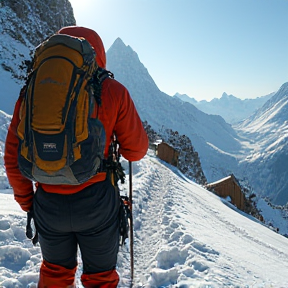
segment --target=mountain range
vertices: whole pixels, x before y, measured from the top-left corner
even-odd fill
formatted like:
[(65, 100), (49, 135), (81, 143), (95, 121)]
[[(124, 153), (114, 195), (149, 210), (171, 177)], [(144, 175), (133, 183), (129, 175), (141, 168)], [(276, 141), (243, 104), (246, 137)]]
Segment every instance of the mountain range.
[(251, 115), (258, 109), (262, 107), (275, 93), (275, 92), (269, 94), (265, 96), (254, 98), (256, 99), (246, 99), (242, 100), (232, 95), (228, 95), (225, 91), (220, 98), (221, 99), (215, 98), (210, 101), (203, 100), (199, 101), (189, 97), (188, 95), (176, 93), (173, 97), (176, 97), (180, 99), (185, 102), (188, 102), (192, 104), (200, 110), (208, 114), (221, 115), (227, 123), (234, 124), (247, 118)]
[[(223, 94), (220, 99), (209, 101), (210, 108), (215, 110), (205, 113), (203, 107), (208, 103), (187, 103), (178, 95), (172, 97), (161, 91), (133, 49), (118, 38), (107, 52), (107, 68), (113, 72), (116, 79), (122, 83), (128, 88), (142, 120), (148, 122), (155, 131), (166, 129), (171, 129), (189, 137), (196, 151), (198, 152), (203, 170), (208, 182), (216, 181), (232, 173), (239, 179), (248, 182), (256, 194), (262, 197), (268, 197), (273, 203), (283, 205), (287, 203), (287, 187), (288, 183), (287, 170), (288, 146), (287, 137), (287, 89), (288, 83), (284, 83), (275, 94), (270, 94), (255, 100), (241, 100), (231, 95)], [(0, 26), (0, 73), (1, 95), (0, 109), (11, 115), (16, 100), (26, 72), (18, 67), (30, 58), (30, 50), (49, 35), (65, 25), (74, 25), (75, 21), (70, 1), (58, 0), (54, 1), (49, 8), (49, 15), (43, 18), (43, 14), (47, 9), (46, 4), (30, 1), (13, 1), (3, 0), (0, 12), (3, 25)], [(231, 104), (234, 112), (238, 110), (237, 119), (224, 120), (224, 111), (232, 111)], [(242, 111), (244, 106), (251, 106), (251, 112), (258, 108), (252, 115), (246, 108), (247, 115), (243, 115)], [(51, 22), (51, 16), (55, 12), (58, 16), (57, 21)], [(56, 6), (62, 8), (61, 15), (56, 13)], [(6, 135), (1, 135), (2, 146)], [(219, 115), (215, 115), (217, 111), (223, 111)], [(27, 17), (28, 12), (34, 17)], [(235, 121), (244, 118), (240, 123)]]

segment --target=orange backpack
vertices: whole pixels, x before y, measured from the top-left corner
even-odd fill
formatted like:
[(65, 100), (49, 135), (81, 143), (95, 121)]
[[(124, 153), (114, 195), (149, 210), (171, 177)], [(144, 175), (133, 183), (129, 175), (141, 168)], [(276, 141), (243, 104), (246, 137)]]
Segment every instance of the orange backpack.
[(98, 67), (95, 58), (95, 52), (91, 45), (83, 38), (79, 38), (62, 34), (55, 34), (36, 48), (33, 63), (32, 71), (28, 78), (25, 95), (20, 111), (20, 121), (17, 131), (20, 141), (18, 157), (19, 168), (22, 174), (30, 179), (41, 183), (52, 184), (64, 184), (75, 185), (85, 182), (98, 172), (103, 158), (106, 138), (104, 127), (97, 117), (92, 117), (95, 105), (100, 104), (101, 100), (101, 83), (108, 75), (107, 71)]

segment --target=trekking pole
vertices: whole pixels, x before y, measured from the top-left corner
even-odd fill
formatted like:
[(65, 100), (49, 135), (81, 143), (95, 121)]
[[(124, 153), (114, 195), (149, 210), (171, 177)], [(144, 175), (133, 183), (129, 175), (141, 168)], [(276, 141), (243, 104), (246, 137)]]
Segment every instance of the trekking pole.
[(133, 240), (133, 220), (132, 201), (132, 163), (133, 162), (129, 161), (129, 200), (131, 204), (130, 205), (131, 212), (130, 225), (130, 256), (131, 274), (131, 286), (129, 287), (133, 287), (134, 275), (134, 259)]

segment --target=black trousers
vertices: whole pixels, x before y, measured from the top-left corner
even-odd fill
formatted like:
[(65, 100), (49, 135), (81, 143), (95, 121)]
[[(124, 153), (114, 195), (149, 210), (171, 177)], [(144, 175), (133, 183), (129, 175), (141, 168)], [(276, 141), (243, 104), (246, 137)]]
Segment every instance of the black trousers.
[(112, 270), (116, 267), (118, 248), (119, 250), (119, 193), (108, 179), (104, 181), (96, 183), (75, 194), (67, 195), (46, 192), (40, 187), (38, 188), (34, 198), (33, 206), (35, 223), (39, 234), (39, 238), (43, 259), (53, 264), (60, 265), (66, 268), (71, 269), (77, 265), (77, 248), (80, 248), (83, 265), (83, 273), (90, 274)]

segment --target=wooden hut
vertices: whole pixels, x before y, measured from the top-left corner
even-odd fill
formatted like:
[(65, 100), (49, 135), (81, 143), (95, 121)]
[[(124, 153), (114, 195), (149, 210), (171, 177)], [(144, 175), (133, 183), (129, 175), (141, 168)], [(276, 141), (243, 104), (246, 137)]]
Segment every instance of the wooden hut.
[(165, 142), (161, 142), (163, 143), (158, 144), (156, 153), (159, 158), (164, 161), (172, 165), (177, 167), (178, 166), (178, 162), (179, 152), (175, 149), (166, 143)]
[(241, 187), (239, 183), (233, 174), (231, 174), (231, 175), (225, 178), (219, 180), (215, 182), (207, 184), (207, 186), (206, 186), (208, 190), (213, 192), (219, 196), (223, 198), (230, 197), (231, 199), (231, 203), (235, 205), (240, 210), (244, 211), (245, 206), (244, 199), (244, 195), (241, 189)]

